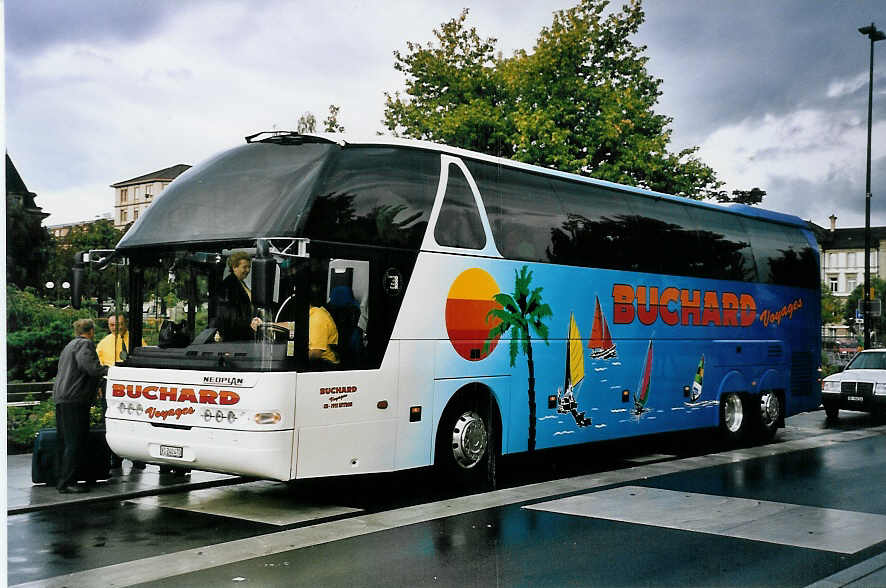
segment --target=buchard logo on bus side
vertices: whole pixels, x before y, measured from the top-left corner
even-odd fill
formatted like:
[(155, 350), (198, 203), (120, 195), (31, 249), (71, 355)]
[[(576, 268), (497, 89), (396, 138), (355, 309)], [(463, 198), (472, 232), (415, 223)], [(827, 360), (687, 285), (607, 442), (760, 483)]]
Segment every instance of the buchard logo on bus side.
[(655, 286), (633, 286), (625, 284), (615, 284), (612, 291), (613, 305), (613, 323), (618, 324), (630, 324), (637, 318), (643, 325), (650, 325), (659, 320), (670, 326), (736, 326), (747, 327), (753, 324), (757, 316), (757, 303), (751, 294), (743, 293), (693, 290), (668, 287), (661, 290)]
[(202, 404), (232, 405), (239, 402), (240, 396), (236, 392), (228, 390), (220, 390), (184, 388), (150, 385), (127, 385), (116, 383), (112, 385), (112, 396), (120, 398), (127, 397), (134, 399), (143, 398), (150, 400), (197, 403)]

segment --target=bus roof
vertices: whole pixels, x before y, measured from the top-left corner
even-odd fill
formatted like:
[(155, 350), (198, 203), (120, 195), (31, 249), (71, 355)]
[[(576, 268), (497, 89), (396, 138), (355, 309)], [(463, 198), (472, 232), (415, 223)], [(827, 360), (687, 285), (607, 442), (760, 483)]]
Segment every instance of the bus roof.
[[(359, 138), (338, 134), (302, 134), (276, 131), (248, 136), (245, 144), (222, 152), (182, 174), (162, 192), (117, 245), (118, 250), (202, 242), (247, 241), (260, 237), (293, 235), (292, 230), (303, 222), (313, 200), (312, 195), (328, 156), (337, 149), (362, 146), (397, 147), (451, 155), (465, 159), (481, 161), (545, 176), (604, 187), (621, 192), (738, 214), (747, 217), (808, 229), (807, 224), (799, 218), (743, 205), (724, 206), (656, 192), (533, 165), (431, 142), (382, 136)], [(303, 145), (302, 149), (291, 151), (278, 148), (287, 145)]]
[(369, 145), (409, 147), (440, 152), (455, 156), (488, 162), (536, 173), (615, 189), (626, 192), (658, 198), (663, 198), (686, 204), (736, 213), (748, 217), (805, 228), (809, 228), (807, 222), (797, 216), (777, 212), (742, 204), (733, 204), (726, 206), (715, 203), (662, 193), (647, 189), (622, 184), (526, 163), (451, 146), (426, 141), (385, 136), (355, 137), (345, 134), (323, 133), (310, 133), (303, 135), (339, 144), (342, 148), (351, 145)]

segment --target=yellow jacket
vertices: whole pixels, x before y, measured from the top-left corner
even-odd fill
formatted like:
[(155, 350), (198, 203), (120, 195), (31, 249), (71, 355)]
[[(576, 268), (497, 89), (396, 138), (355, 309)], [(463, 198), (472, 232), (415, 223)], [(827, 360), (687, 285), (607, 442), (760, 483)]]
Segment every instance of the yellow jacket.
[[(117, 361), (122, 361), (120, 355), (125, 346), (127, 353), (131, 350), (129, 343), (129, 333), (128, 331), (122, 336), (111, 333), (105, 336), (98, 344), (96, 348), (99, 360), (102, 365), (111, 366)], [(147, 345), (142, 339), (142, 346)]]

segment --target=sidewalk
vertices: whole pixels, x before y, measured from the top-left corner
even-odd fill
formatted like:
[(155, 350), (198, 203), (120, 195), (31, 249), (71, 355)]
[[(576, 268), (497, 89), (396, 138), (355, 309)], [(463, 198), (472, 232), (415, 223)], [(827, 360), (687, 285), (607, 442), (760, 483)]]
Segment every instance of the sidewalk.
[(132, 470), (130, 461), (125, 459), (122, 468), (111, 470), (111, 479), (97, 482), (87, 494), (59, 494), (54, 486), (48, 486), (44, 484), (31, 484), (31, 454), (7, 455), (7, 514), (12, 515), (36, 511), (72, 503), (83, 504), (109, 500), (116, 500), (174, 492), (186, 489), (196, 489), (216, 486), (237, 484), (248, 480), (246, 478), (200, 471), (194, 471), (184, 477), (171, 474), (160, 474), (158, 466), (148, 464), (145, 470)]

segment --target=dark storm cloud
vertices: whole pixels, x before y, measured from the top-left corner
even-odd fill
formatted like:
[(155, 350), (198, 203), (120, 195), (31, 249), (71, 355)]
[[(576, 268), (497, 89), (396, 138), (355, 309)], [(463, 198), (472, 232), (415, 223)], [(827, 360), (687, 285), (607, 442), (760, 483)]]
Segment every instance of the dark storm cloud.
[[(650, 70), (665, 79), (664, 92), (674, 91), (680, 96), (664, 96), (662, 102), (668, 105), (691, 98), (691, 116), (696, 129), (688, 132), (695, 138), (700, 131), (770, 114), (776, 115), (804, 108), (855, 110), (866, 113), (867, 83), (846, 95), (828, 97), (828, 91), (834, 81), (851, 79), (868, 71), (869, 47), (867, 40), (856, 29), (877, 20), (880, 29), (886, 27), (886, 2), (875, 0), (850, 3), (836, 0), (778, 0), (747, 0), (739, 2), (699, 2), (695, 0), (649, 0), (644, 4), (647, 17), (638, 40), (649, 45)], [(878, 68), (877, 84), (886, 84), (886, 67), (882, 62)]]
[(75, 2), (68, 0), (14, 0), (5, 2), (6, 42), (8, 52), (23, 55), (38, 53), (46, 48), (59, 43), (86, 41), (92, 43), (99, 39), (136, 40), (151, 34), (174, 12), (176, 4), (170, 1), (128, 0), (90, 0), (82, 2)]

